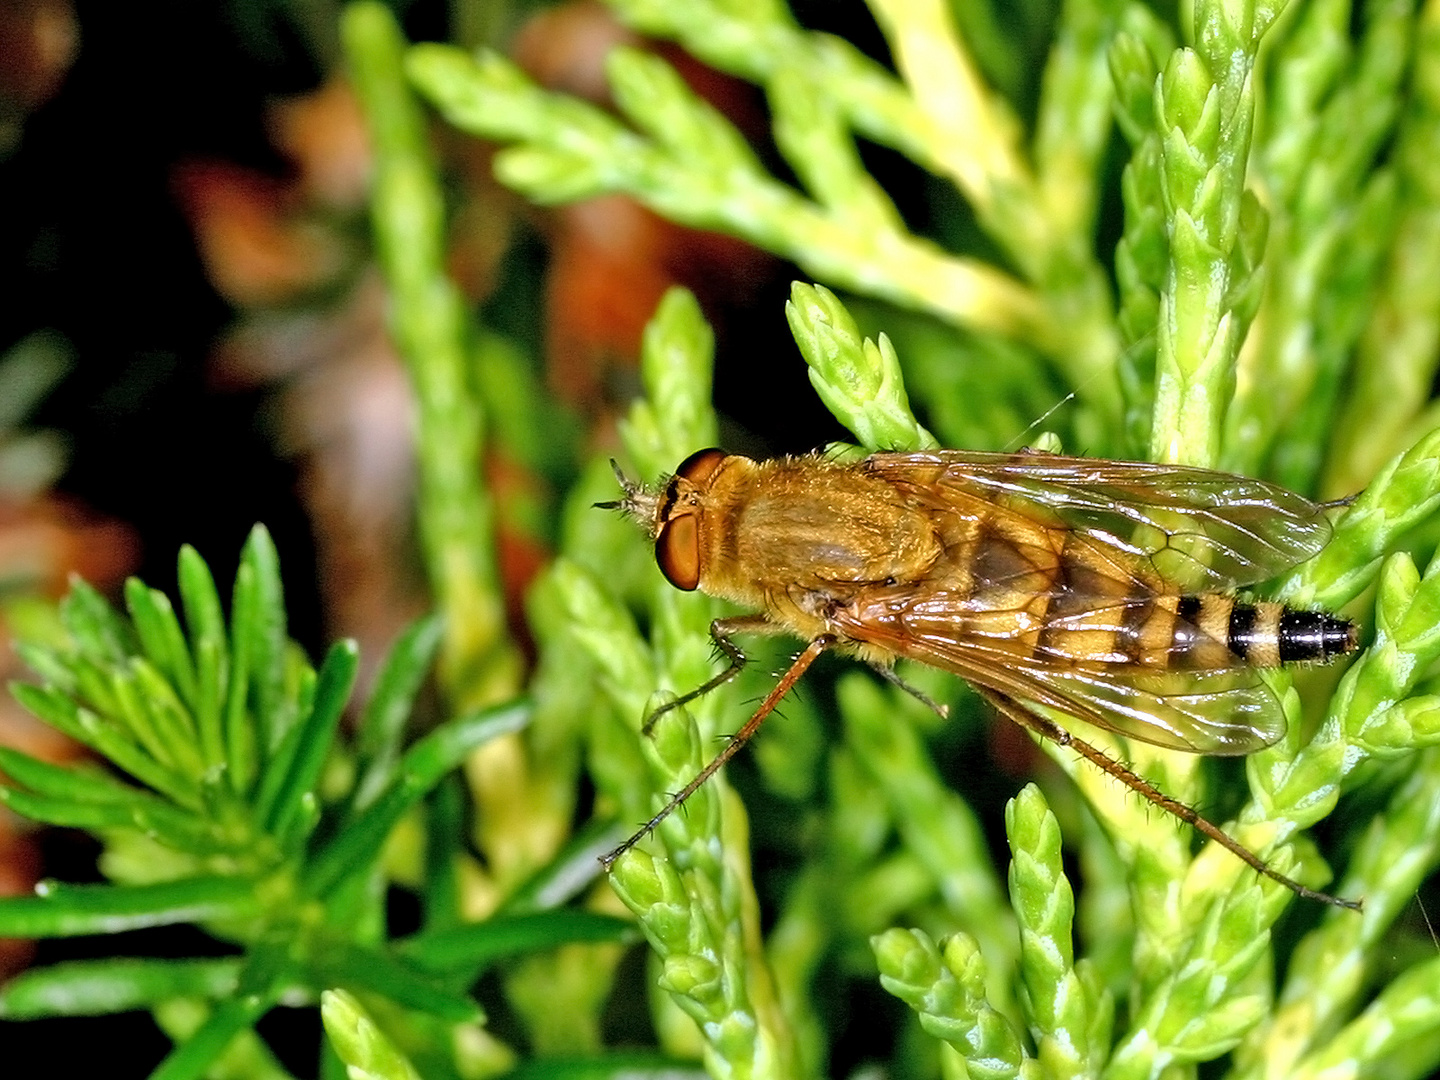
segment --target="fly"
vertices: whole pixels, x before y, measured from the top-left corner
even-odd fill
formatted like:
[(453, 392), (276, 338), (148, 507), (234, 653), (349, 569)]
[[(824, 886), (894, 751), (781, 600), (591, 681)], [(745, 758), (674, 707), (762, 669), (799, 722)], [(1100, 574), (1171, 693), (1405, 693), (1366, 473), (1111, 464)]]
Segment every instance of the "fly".
[(1331, 534), (1324, 506), (1266, 482), (1194, 467), (1028, 453), (1000, 454), (960, 451), (874, 454), (856, 463), (838, 463), (817, 455), (761, 461), (711, 448), (692, 453), (657, 490), (620, 478), (625, 498), (602, 506), (619, 509), (651, 531), (659, 568), (672, 585), (732, 601), (757, 613), (714, 620), (710, 635), (731, 662), (725, 671), (650, 716), (691, 701), (734, 677), (746, 661), (734, 634), (790, 634), (808, 643), (755, 712), (717, 755), (637, 833), (603, 860), (606, 867), (653, 829), (739, 750), (818, 656), (829, 649), (856, 657), (901, 686), (892, 665), (903, 657), (959, 674), (1006, 718), (1079, 754), (1298, 895), (1350, 908), (1360, 905), (1307, 888), (1275, 870), (1201, 815), (1035, 709), (1080, 719), (1104, 730), (1175, 750), (1211, 755), (1245, 755), (1276, 742), (1286, 730), (1283, 709), (1258, 672), (1293, 662), (1323, 662), (1356, 649), (1355, 624), (1329, 613), (1236, 598), (1235, 589), (1267, 580), (1319, 553)]

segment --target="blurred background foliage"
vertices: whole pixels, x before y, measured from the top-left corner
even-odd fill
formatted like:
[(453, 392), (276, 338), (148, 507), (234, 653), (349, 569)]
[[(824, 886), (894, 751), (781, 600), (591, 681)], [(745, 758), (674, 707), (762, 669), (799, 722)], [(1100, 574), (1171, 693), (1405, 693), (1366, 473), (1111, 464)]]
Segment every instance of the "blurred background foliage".
[[(31, 641), (31, 673), (7, 653), (9, 677), (45, 676), (103, 717), (128, 715), (115, 693), (147, 658), (183, 690), (187, 668), (154, 632), (163, 599), (122, 582), (130, 573), (178, 601), (197, 671), (228, 678), (235, 710), (276, 727), (250, 750), (205, 725), (201, 687), (185, 703), (195, 738), (198, 757), (161, 762), (196, 784), (126, 770), (172, 802), (140, 808), (206, 856), (159, 873), (173, 884), (230, 858), (219, 879), (281, 881), (322, 915), (270, 895), (259, 914), (220, 888), (201, 906), (4, 944), (5, 973), (63, 971), (48, 988), (110, 992), (63, 1007), (42, 981), (7, 999), (5, 1053), (120, 1076), (208, 1068), (202, 1038), (179, 1060), (170, 1040), (245, 1029), (213, 1075), (338, 1075), (339, 1058), (319, 1055), (318, 991), (352, 989), (426, 1076), (691, 1071), (761, 1056), (778, 1075), (964, 1075), (942, 1032), (965, 1019), (1010, 1055), (1004, 1027), (1060, 985), (1090, 1005), (1080, 1057), (1045, 1066), (1083, 1076), (1109, 1044), (1103, 1005), (1135, 991), (1125, 1023), (1163, 1025), (1211, 1008), (1242, 1031), (1268, 990), (1216, 1002), (1170, 987), (1143, 954), (1166, 940), (1119, 883), (1130, 864), (1044, 757), (934, 672), (906, 676), (961, 706), (948, 726), (837, 664), (823, 664), (729, 774), (751, 816), (717, 783), (664, 840), (683, 877), (639, 870), (616, 883), (666, 962), (651, 960), (593, 861), (707, 745), (683, 725), (643, 748), (633, 736), (652, 689), (685, 690), (706, 678), (708, 601), (663, 590), (636, 535), (589, 504), (615, 495), (610, 454), (650, 481), (702, 444), (769, 456), (850, 438), (821, 396), (858, 436), (998, 450), (1051, 430), (1073, 451), (1215, 463), (1329, 498), (1356, 492), (1396, 453), (1415, 447), (1322, 577), (1285, 585), (1308, 602), (1350, 600), (1401, 540), (1424, 568), (1434, 547), (1433, 404), (1440, 301), (1440, 13), (1434, 3), (1126, 4), (1079, 0), (755, 4), (403, 2), (344, 19), (340, 5), (262, 0), (122, 6), (0, 0), (0, 268), (0, 567), (7, 635)], [(1409, 878), (1370, 888), (1383, 915), (1354, 940), (1303, 908), (1274, 932), (1283, 957), (1307, 931), (1296, 986), (1338, 955), (1363, 958), (1317, 1015), (1349, 1018), (1431, 945), (1411, 896), (1434, 862), (1428, 822), (1379, 817), (1389, 796), (1425, 808), (1436, 763), (1399, 758), (1429, 716), (1419, 705), (1361, 747), (1377, 757), (1325, 852), (1350, 852), (1372, 817), (1395, 828)], [(22, 896), (42, 878), (143, 887), (156, 876), (138, 829), (50, 810), (50, 831), (0, 810), (0, 886)], [(1388, 563), (1379, 622), (1412, 673), (1372, 664), (1361, 700), (1427, 695), (1432, 579)], [(1018, 925), (991, 857), (1031, 845), (1018, 888), (1061, 894), (1065, 873), (1083, 883), (1077, 921), (1089, 964), (1033, 975), (1019, 942), (1069, 934), (1068, 913)], [(0, 745), (88, 776), (97, 746), (52, 697), (48, 727), (7, 699), (0, 711)], [(1236, 810), (1245, 787), (1236, 772), (1153, 762), (1167, 790)], [(1400, 1075), (1424, 1075), (1437, 1051), (1431, 992), (1400, 1043), (1371, 1049)], [(1305, 1050), (1271, 1015), (1235, 1056), (1237, 1073), (1292, 1066)], [(777, 644), (736, 689), (695, 709), (704, 736), (729, 728), (786, 650)], [(1106, 823), (1126, 823), (1178, 874), (1191, 864), (1188, 839), (1126, 803)], [(328, 998), (350, 1063), (381, 1045), (353, 997)], [(1241, 921), (1217, 902), (1210, 935), (1265, 936), (1277, 916), (1255, 891)], [(915, 413), (864, 414), (887, 391), (863, 380), (898, 357)], [(720, 864), (706, 840), (750, 829), (754, 868)], [(727, 991), (706, 1003), (696, 941), (709, 934)], [(230, 801), (201, 796), (220, 762), (256, 784)], [(704, 915), (659, 928), (652, 909), (689, 902), (716, 887)], [(262, 636), (279, 673), (226, 668)], [(110, 956), (186, 961), (185, 969), (85, 967)], [(457, 783), (441, 779), (458, 745), (485, 737)], [(797, 277), (845, 290), (845, 306), (792, 287)], [(1007, 821), (1003, 804), (1038, 772), (1051, 806), (1029, 789)], [(253, 833), (187, 833), (254, 813)], [(444, 754), (402, 759), (402, 748), (428, 733)], [(1341, 765), (1294, 772), (1340, 791)], [(1210, 986), (1257, 978), (1216, 960)], [(1213, 1058), (1230, 1030), (1187, 1035)], [(962, 67), (933, 50), (954, 24)], [(1313, 707), (1334, 682), (1324, 672), (1302, 685)], [(56, 609), (71, 573), (95, 585)], [(707, 1050), (683, 1012), (718, 1025)], [(32, 795), (62, 780), (9, 775)], [(534, 713), (502, 711), (528, 685)], [(1062, 867), (1054, 818), (1074, 845)]]

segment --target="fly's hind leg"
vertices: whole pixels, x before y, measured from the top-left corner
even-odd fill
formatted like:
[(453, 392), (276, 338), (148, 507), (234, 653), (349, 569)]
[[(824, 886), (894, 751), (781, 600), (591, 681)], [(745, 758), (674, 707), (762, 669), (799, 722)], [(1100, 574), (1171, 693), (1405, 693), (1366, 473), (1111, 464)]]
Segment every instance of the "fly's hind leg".
[(1071, 748), (1110, 776), (1123, 783), (1150, 802), (1190, 825), (1225, 848), (1257, 872), (1284, 886), (1301, 897), (1352, 910), (1361, 910), (1361, 903), (1311, 889), (1271, 868), (1258, 856), (1186, 804), (1166, 794), (1124, 765), (1102, 751), (1028, 709), (1014, 699), (994, 691), (977, 687), (981, 695), (1000, 713), (1021, 726), (1061, 746)]
[(748, 615), (712, 620), (709, 631), (716, 649), (730, 661), (728, 667), (700, 686), (658, 707), (646, 717), (640, 731), (649, 737), (657, 720), (666, 713), (700, 698), (735, 678), (748, 662), (746, 655), (733, 640), (733, 635), (740, 633), (776, 634), (785, 632), (762, 615)]

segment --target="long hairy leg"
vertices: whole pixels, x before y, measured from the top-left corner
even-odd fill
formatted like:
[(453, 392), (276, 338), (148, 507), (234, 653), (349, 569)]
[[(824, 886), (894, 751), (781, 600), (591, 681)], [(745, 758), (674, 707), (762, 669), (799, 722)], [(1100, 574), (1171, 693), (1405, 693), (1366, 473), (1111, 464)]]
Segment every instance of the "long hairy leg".
[(1156, 806), (1182, 820), (1222, 846), (1259, 873), (1284, 886), (1301, 897), (1352, 910), (1361, 910), (1361, 902), (1342, 898), (1310, 888), (1274, 870), (1258, 856), (1186, 804), (1168, 795), (1109, 755), (1028, 709), (1013, 699), (991, 690), (977, 688), (983, 697), (1000, 713), (1021, 726), (1057, 744), (1074, 750), (1109, 775), (1127, 786)]
[[(622, 844), (601, 858), (602, 864), (608, 871), (617, 859), (651, 832), (708, 780), (750, 740), (765, 720), (818, 656), (835, 643), (835, 637), (823, 635), (811, 641), (797, 657), (746, 723), (730, 737), (718, 754), (690, 781), (677, 793), (672, 795), (662, 808), (639, 830)], [(670, 707), (694, 698), (699, 693), (693, 693), (673, 703)], [(655, 721), (653, 714), (646, 728)]]

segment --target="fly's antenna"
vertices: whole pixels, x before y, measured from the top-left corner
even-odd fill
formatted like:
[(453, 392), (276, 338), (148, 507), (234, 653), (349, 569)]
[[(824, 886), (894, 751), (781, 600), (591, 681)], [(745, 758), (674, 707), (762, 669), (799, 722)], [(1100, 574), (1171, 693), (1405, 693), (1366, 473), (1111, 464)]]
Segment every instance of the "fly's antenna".
[(592, 504), (594, 508), (616, 510), (638, 522), (654, 533), (657, 527), (656, 514), (659, 500), (657, 494), (646, 489), (642, 484), (627, 477), (614, 458), (610, 458), (610, 465), (624, 493), (623, 499), (598, 502)]
[(609, 463), (616, 478), (625, 494), (625, 499), (597, 502), (593, 504), (593, 508), (621, 510), (625, 510), (627, 503), (641, 487), (638, 483), (629, 479), (620, 467), (616, 459), (610, 458)]
[(1038, 428), (1055, 413), (1077, 397), (1078, 390), (1072, 390), (1036, 419), (1009, 442), (1006, 446), (1007, 451), (1015, 449), (1025, 438), (1031, 432)]
[(1018, 447), (1029, 433), (1042, 425), (1053, 415), (1076, 398), (1080, 390), (1085, 388), (1101, 376), (1096, 373), (1076, 384), (1074, 388), (1023, 430), (1006, 445), (1006, 452), (1012, 451)]

